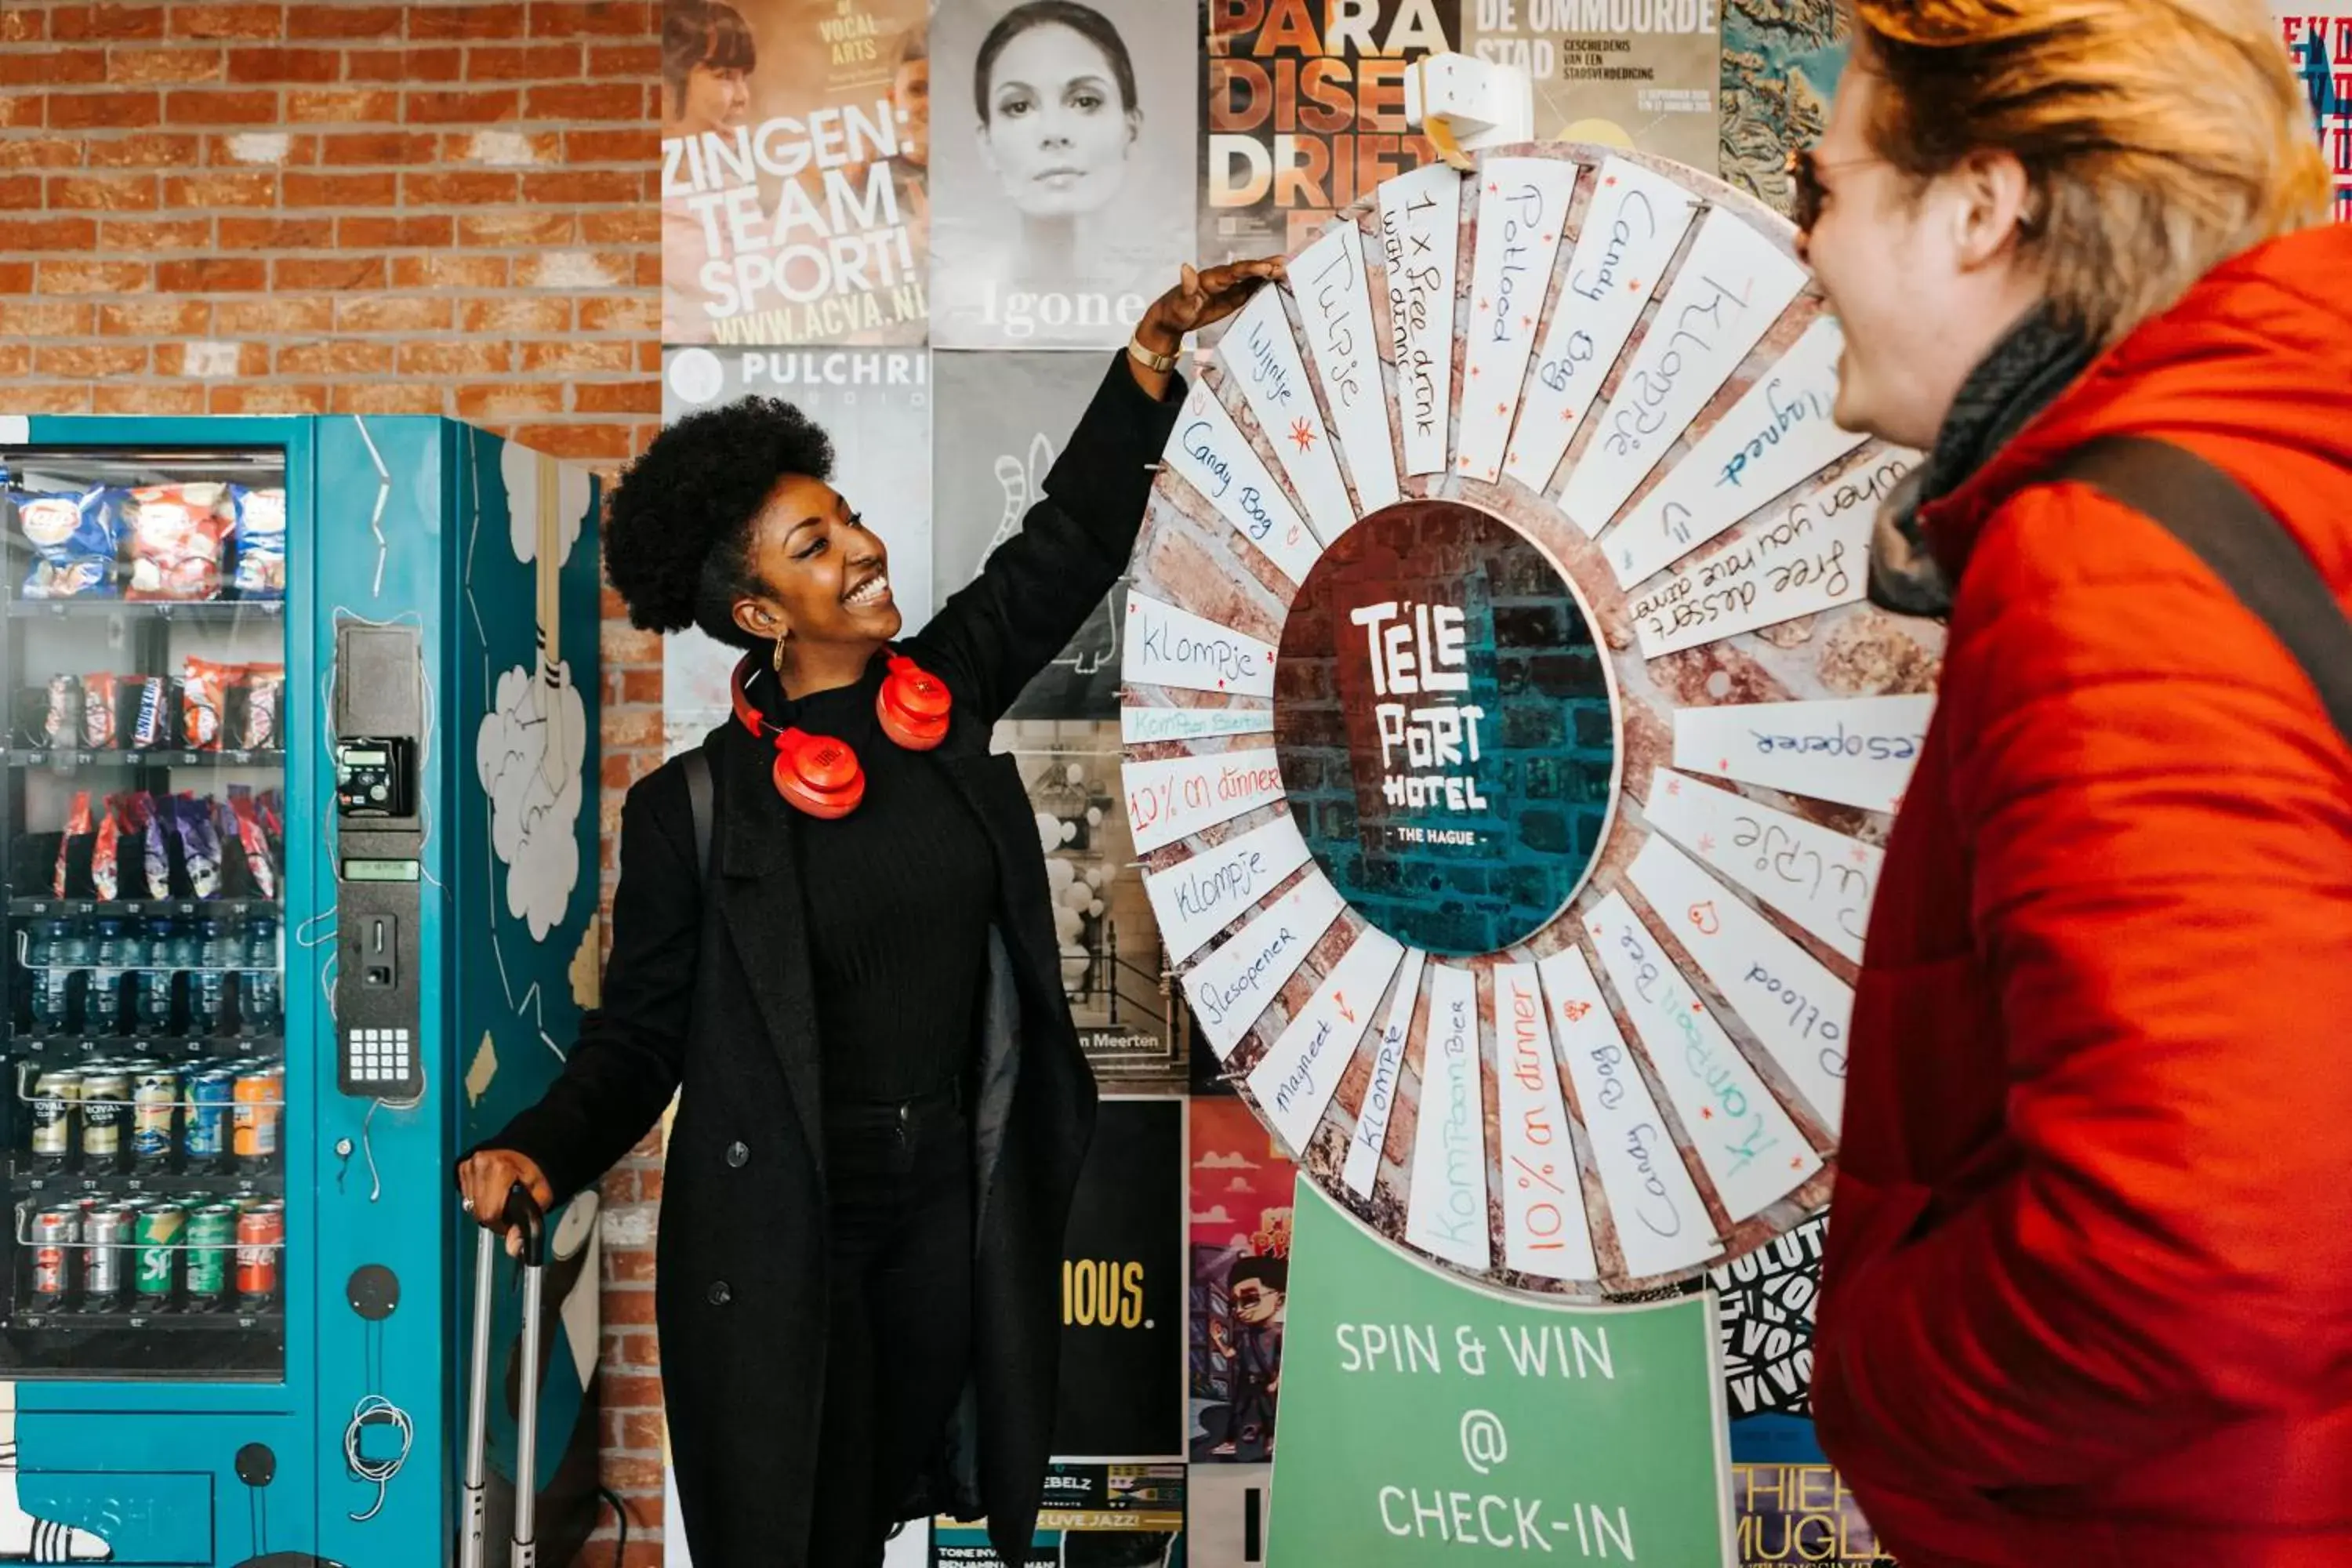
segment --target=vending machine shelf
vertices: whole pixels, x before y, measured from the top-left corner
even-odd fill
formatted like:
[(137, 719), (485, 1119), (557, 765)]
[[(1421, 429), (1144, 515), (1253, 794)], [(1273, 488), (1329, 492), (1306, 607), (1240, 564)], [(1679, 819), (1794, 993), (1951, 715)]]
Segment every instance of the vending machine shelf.
[(0, 1332), (5, 1332), (8, 1375), (20, 1380), (84, 1379), (92, 1366), (104, 1367), (109, 1377), (124, 1380), (259, 1384), (283, 1383), (287, 1325), (282, 1311), (89, 1311), (44, 1309), (0, 1318)]
[(183, 1308), (161, 1310), (63, 1310), (17, 1312), (9, 1319), (9, 1326), (16, 1330), (89, 1333), (113, 1329), (143, 1331), (164, 1330), (179, 1332), (282, 1331), (284, 1317), (281, 1309), (252, 1313), (234, 1309), (214, 1310)]
[(281, 905), (278, 899), (264, 897), (124, 900), (93, 900), (46, 898), (10, 898), (7, 906), (10, 916), (54, 916), (179, 917), (214, 915), (275, 914)]
[[(113, 1056), (128, 1053), (154, 1056), (279, 1058), (284, 1050), (282, 1035), (157, 1036), (94, 1036), (79, 1034), (32, 1035), (18, 1033), (13, 1037), (14, 1054), (23, 1059), (48, 1056), (68, 1058), (89, 1055)], [(30, 1098), (20, 1091), (19, 1100)]]
[(5, 611), (10, 617), (88, 618), (113, 616), (131, 618), (201, 623), (227, 622), (256, 616), (283, 617), (283, 599), (140, 600), (85, 595), (63, 599), (29, 599), (12, 597), (5, 601)]
[(0, 766), (69, 771), (84, 767), (102, 768), (247, 767), (284, 768), (287, 754), (281, 750), (193, 750), (180, 749), (107, 750), (94, 751), (66, 748), (0, 747)]
[(19, 1150), (9, 1156), (5, 1177), (13, 1191), (26, 1194), (51, 1194), (73, 1197), (91, 1195), (138, 1198), (194, 1194), (226, 1197), (282, 1196), (286, 1184), (282, 1171), (245, 1172), (166, 1171), (95, 1172), (45, 1167), (39, 1159)]

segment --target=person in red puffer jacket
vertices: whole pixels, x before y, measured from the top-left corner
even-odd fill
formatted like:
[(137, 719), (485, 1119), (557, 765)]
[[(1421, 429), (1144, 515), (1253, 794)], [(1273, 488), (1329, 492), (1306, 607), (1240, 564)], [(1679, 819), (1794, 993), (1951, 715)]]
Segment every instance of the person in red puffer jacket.
[(1872, 594), (1885, 607), (1950, 618), (1937, 710), (1891, 836), (1859, 984), (1812, 1391), (1821, 1443), (1906, 1568), (1976, 1564), (2305, 1568), (2352, 1564), (2352, 755), (2300, 664), (2190, 551), (2146, 517), (2050, 470), (2073, 448), (2113, 434), (2161, 438), (2220, 466), (2276, 516), (2347, 613), (2352, 613), (2352, 230), (2325, 226), (2328, 180), (2271, 9), (2260, 0), (1858, 0), (1855, 51), (1823, 141), (1797, 168), (1807, 255), (1847, 333), (1838, 422), (1927, 452), (1879, 523)]

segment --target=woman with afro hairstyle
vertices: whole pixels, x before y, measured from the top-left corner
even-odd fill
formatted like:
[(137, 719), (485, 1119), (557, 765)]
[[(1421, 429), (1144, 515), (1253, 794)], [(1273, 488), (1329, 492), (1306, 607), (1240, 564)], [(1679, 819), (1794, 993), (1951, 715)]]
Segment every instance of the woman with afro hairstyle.
[[(1033, 812), (1012, 759), (990, 752), (992, 722), (1079, 627), (1127, 565), (1184, 389), (1171, 372), (1185, 334), (1229, 315), (1282, 264), (1264, 259), (1194, 271), (1150, 306), (1071, 437), (1022, 528), (919, 634), (901, 641), (884, 543), (829, 481), (826, 436), (792, 405), (761, 397), (692, 415), (664, 429), (615, 488), (605, 533), (607, 573), (636, 626), (665, 633), (692, 626), (740, 648), (735, 719), (628, 791), (603, 997), (548, 1093), (459, 1163), (458, 1183), (479, 1223), (499, 1226), (515, 1183), (549, 1206), (587, 1185), (643, 1139), (678, 1095), (665, 1176), (656, 1292), (667, 1404), (687, 1542), (713, 1568), (874, 1568), (896, 1521), (940, 1512), (986, 1518), (1000, 1555), (1026, 1561), (1056, 1407), (1060, 1246), (1097, 1100), (1066, 1004)], [(846, 772), (845, 751), (864, 776), (856, 804), (803, 786), (811, 773)], [(906, 715), (948, 697), (943, 736)]]

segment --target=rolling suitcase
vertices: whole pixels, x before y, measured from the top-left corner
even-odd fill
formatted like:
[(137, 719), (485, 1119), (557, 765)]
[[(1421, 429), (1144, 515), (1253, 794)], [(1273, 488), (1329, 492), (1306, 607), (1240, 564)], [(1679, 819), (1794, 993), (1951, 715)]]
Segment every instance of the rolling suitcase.
[[(520, 1232), (523, 1291), (520, 1384), (512, 1535), (509, 1550), (509, 1568), (537, 1568), (535, 1524), (539, 1366), (541, 1358), (541, 1312), (546, 1250), (545, 1217), (527, 1187), (518, 1182), (511, 1189), (503, 1210)], [(486, 1568), (487, 1499), (490, 1339), (497, 1256), (502, 1233), (485, 1227), (479, 1230), (477, 1249), (475, 1301), (468, 1379), (468, 1428), (463, 1489), (459, 1568)]]

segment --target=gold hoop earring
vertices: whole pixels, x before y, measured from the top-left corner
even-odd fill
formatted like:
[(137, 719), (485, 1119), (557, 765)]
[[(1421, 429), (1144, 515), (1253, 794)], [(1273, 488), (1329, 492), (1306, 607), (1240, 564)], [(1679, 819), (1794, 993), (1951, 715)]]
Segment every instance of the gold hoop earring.
[(784, 671), (786, 640), (789, 634), (779, 634), (774, 640), (772, 645), (772, 664), (775, 674), (781, 678)]

